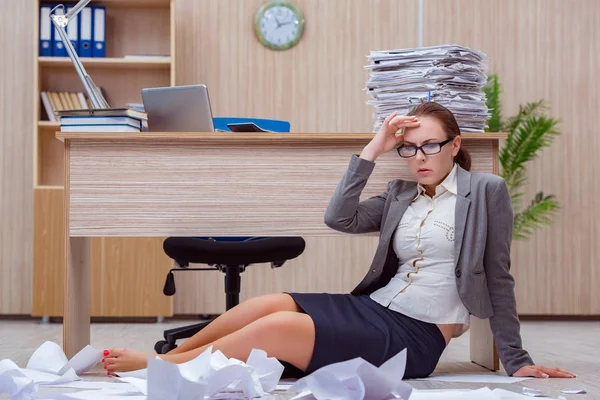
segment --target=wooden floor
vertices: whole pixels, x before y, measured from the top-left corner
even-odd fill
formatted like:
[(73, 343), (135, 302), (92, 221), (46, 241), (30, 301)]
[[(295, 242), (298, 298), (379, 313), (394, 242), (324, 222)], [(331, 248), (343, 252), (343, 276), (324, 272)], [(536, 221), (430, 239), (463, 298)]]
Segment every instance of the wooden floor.
[[(577, 375), (576, 379), (529, 380), (520, 384), (502, 385), (445, 383), (437, 382), (407, 381), (417, 389), (463, 388), (497, 387), (521, 393), (523, 386), (538, 389), (555, 398), (562, 396), (568, 399), (600, 399), (600, 322), (541, 322), (524, 321), (522, 325), (522, 334), (525, 348), (529, 351), (536, 363), (548, 366), (554, 366), (564, 369)], [(9, 358), (24, 367), (34, 350), (47, 340), (61, 344), (62, 326), (58, 324), (42, 324), (38, 321), (20, 321), (0, 320), (0, 359)], [(143, 351), (152, 351), (154, 343), (160, 338), (163, 330), (173, 327), (187, 325), (185, 321), (178, 321), (159, 324), (135, 323), (98, 323), (92, 325), (91, 341), (93, 346), (100, 349), (117, 346), (128, 347)], [(469, 373), (477, 373), (485, 370), (469, 362), (468, 355), (468, 332), (451, 343), (443, 355), (436, 372)], [(587, 389), (587, 394), (574, 395), (562, 394), (560, 389), (583, 388)], [(7, 398), (0, 395), (0, 399)]]

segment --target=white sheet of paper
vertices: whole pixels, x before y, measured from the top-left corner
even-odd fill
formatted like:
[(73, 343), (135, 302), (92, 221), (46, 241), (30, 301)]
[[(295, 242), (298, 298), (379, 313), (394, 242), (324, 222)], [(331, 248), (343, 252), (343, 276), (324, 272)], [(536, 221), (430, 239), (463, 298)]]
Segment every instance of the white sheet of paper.
[[(210, 397), (216, 394), (227, 390), (232, 391), (237, 391), (242, 392), (249, 397), (257, 397), (265, 394), (260, 387), (260, 382), (251, 380), (250, 376), (251, 372), (246, 365), (232, 364), (215, 371), (207, 378), (207, 388), (206, 395)], [(238, 382), (240, 383), (237, 385), (232, 385)], [(229, 388), (230, 385), (233, 387)]]
[(192, 382), (183, 377), (177, 364), (171, 363), (158, 358), (150, 358), (148, 361), (148, 400), (154, 400), (171, 399), (175, 400), (182, 399), (203, 399), (206, 387), (206, 383), (202, 382)]
[[(167, 395), (173, 398), (196, 398), (199, 393), (208, 397), (229, 393), (236, 396), (241, 392), (248, 398), (266, 396), (266, 388), (270, 391), (276, 388), (283, 372), (283, 366), (277, 359), (268, 357), (264, 351), (252, 350), (247, 363), (233, 358), (228, 359), (219, 351), (212, 352), (212, 348), (208, 348), (194, 359), (184, 364), (175, 364), (167, 362), (157, 357), (149, 360), (147, 372), (148, 381), (147, 392), (149, 399), (160, 398)], [(120, 374), (122, 379), (132, 379), (126, 374)]]
[(147, 380), (147, 376), (148, 372), (146, 367), (145, 369), (137, 370), (126, 372), (119, 372), (116, 377), (129, 378), (135, 378)]
[(394, 397), (406, 400), (410, 397), (413, 388), (402, 380), (405, 370), (407, 350), (403, 350), (378, 368), (369, 363), (361, 358), (357, 358), (343, 362), (328, 365), (298, 380), (289, 390), (293, 392), (299, 392), (297, 399), (306, 397), (305, 392), (310, 392), (317, 400), (324, 399), (349, 399), (378, 398), (382, 399)]
[(46, 341), (34, 352), (26, 366), (26, 369), (45, 372), (56, 375), (62, 375), (70, 367), (68, 364), (68, 360), (61, 347), (54, 342)]
[[(49, 385), (47, 387), (58, 388), (67, 388), (91, 390), (100, 390), (123, 394), (145, 394), (134, 384), (126, 381), (122, 382), (96, 381), (77, 381), (63, 384)], [(146, 385), (146, 380), (141, 380)], [(130, 380), (135, 378), (126, 378)]]
[(561, 390), (562, 393), (569, 394), (583, 394), (587, 393), (584, 387), (580, 389), (567, 389)]
[(246, 363), (249, 366), (254, 369), (257, 374), (263, 389), (266, 392), (270, 392), (276, 389), (278, 386), (279, 381), (284, 371), (284, 367), (275, 357), (268, 357), (266, 352), (262, 350), (253, 349), (250, 354)]
[(6, 359), (1, 361), (0, 362), (0, 394), (4, 394), (6, 393), (14, 400), (27, 400), (33, 398), (37, 389), (34, 381), (25, 375), (17, 365), (11, 360)]
[[(522, 400), (531, 399), (531, 397), (518, 393), (502, 389), (494, 389), (493, 392), (497, 397), (495, 397), (499, 400)], [(558, 399), (551, 397), (543, 397), (544, 399), (553, 400), (558, 400)]]
[(138, 378), (131, 377), (127, 377), (125, 378), (116, 378), (119, 380), (130, 384), (136, 388), (139, 392), (145, 395), (147, 395), (148, 391), (148, 384), (147, 380)]
[(64, 384), (69, 383), (80, 380), (80, 379), (72, 368), (69, 368), (66, 372), (61, 375), (58, 375), (40, 371), (29, 369), (20, 369), (24, 374), (33, 380), (36, 384), (44, 386), (53, 385)]
[(35, 399), (70, 400), (147, 400), (146, 396), (140, 395), (121, 394), (108, 390), (88, 390), (71, 393), (38, 393)]
[(212, 346), (209, 346), (205, 351), (191, 361), (182, 364), (178, 364), (178, 367), (182, 376), (187, 379), (194, 382), (206, 377), (210, 375), (210, 363)]
[(535, 389), (524, 387), (522, 389), (523, 394), (527, 396), (534, 397), (547, 397), (542, 391)]
[(420, 378), (416, 380), (425, 380), (446, 382), (469, 383), (493, 383), (502, 384), (507, 383), (507, 384), (520, 382), (525, 380), (534, 379), (529, 377), (512, 377), (493, 374), (441, 374), (437, 375), (424, 378)]
[(454, 389), (428, 390), (414, 390), (409, 400), (522, 400), (529, 399), (530, 397), (517, 393), (501, 389), (496, 389), (492, 390), (487, 387), (475, 390)]
[(102, 357), (102, 352), (96, 349), (90, 345), (88, 345), (70, 359), (69, 362), (72, 367), (78, 376), (89, 371), (94, 367), (101, 361)]
[(280, 382), (275, 388), (274, 390), (279, 391), (288, 391), (294, 383), (295, 382)]

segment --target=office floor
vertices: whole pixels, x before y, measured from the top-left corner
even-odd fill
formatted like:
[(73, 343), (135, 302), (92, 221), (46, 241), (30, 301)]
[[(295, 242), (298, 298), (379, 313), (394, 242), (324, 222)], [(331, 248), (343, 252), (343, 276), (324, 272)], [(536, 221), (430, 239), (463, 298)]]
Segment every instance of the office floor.
[[(562, 396), (568, 399), (600, 399), (600, 322), (557, 322), (523, 321), (522, 326), (523, 343), (537, 364), (559, 367), (577, 375), (576, 379), (566, 380), (558, 379), (525, 381), (521, 384), (500, 385), (482, 384), (473, 384), (409, 381), (416, 389), (427, 389), (462, 388), (473, 389), (485, 386), (492, 388), (501, 388), (521, 393), (523, 386), (538, 389), (555, 398)], [(60, 344), (62, 340), (62, 326), (58, 324), (42, 324), (38, 321), (22, 321), (0, 320), (0, 359), (9, 358), (24, 367), (34, 350), (46, 340), (54, 341)], [(92, 325), (91, 341), (93, 346), (100, 349), (115, 346), (131, 347), (138, 350), (151, 351), (155, 342), (160, 338), (163, 330), (172, 327), (186, 325), (185, 321), (170, 322), (160, 324), (134, 323), (97, 323)], [(460, 338), (453, 340), (443, 355), (436, 372), (469, 373), (485, 372), (483, 369), (469, 362), (468, 355), (469, 332)], [(560, 390), (569, 388), (586, 388), (587, 394), (572, 395), (562, 394)], [(98, 368), (98, 377), (102, 373)], [(0, 399), (7, 398), (0, 395)]]

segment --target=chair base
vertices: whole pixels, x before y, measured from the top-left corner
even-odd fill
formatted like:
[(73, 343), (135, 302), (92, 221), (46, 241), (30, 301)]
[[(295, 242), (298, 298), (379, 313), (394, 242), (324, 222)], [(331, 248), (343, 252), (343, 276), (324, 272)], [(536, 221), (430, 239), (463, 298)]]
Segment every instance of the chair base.
[(171, 329), (164, 331), (164, 340), (158, 341), (155, 345), (155, 351), (159, 354), (165, 354), (169, 351), (173, 349), (177, 348), (176, 341), (180, 339), (188, 338), (194, 335), (198, 332), (206, 327), (213, 320), (204, 321), (204, 322), (188, 326), (180, 327)]
[[(164, 340), (158, 341), (155, 345), (155, 351), (159, 354), (164, 354), (173, 349), (177, 348), (176, 340), (188, 338), (194, 335), (207, 326), (213, 320), (209, 320), (197, 324), (171, 329), (164, 331)], [(227, 311), (239, 304), (239, 298), (241, 282), (241, 278), (240, 274), (244, 271), (245, 265), (226, 265), (218, 268), (225, 273), (225, 284), (226, 306)]]

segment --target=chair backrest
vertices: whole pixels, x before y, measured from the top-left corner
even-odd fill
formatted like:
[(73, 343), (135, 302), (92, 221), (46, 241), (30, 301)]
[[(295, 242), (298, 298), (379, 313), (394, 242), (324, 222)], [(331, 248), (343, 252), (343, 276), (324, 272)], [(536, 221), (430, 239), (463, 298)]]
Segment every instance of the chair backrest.
[(277, 132), (290, 132), (290, 125), (289, 121), (268, 119), (252, 118), (224, 117), (214, 117), (213, 122), (215, 130), (230, 131), (230, 130), (227, 126), (228, 124), (237, 123), (253, 123), (262, 129)]

